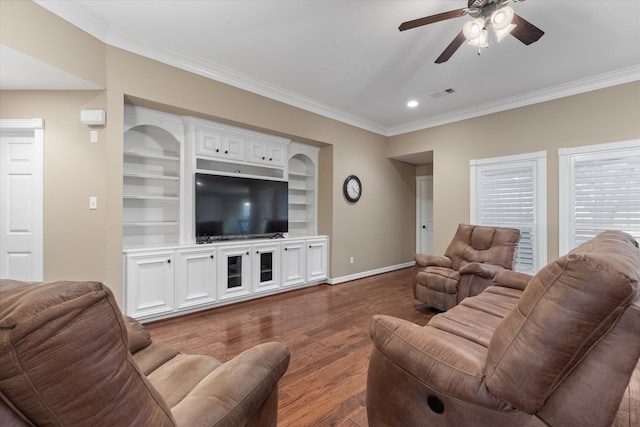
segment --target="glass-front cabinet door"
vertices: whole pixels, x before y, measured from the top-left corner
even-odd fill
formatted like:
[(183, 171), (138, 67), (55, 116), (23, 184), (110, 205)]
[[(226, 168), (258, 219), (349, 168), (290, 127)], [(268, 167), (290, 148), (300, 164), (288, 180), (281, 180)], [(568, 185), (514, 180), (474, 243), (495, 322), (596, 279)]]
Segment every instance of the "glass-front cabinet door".
[(219, 248), (218, 265), (218, 294), (220, 300), (228, 299), (233, 297), (247, 295), (251, 293), (251, 245), (226, 246)]
[(253, 277), (252, 284), (254, 293), (262, 292), (279, 288), (280, 278), (280, 243), (262, 243), (253, 245), (252, 249)]

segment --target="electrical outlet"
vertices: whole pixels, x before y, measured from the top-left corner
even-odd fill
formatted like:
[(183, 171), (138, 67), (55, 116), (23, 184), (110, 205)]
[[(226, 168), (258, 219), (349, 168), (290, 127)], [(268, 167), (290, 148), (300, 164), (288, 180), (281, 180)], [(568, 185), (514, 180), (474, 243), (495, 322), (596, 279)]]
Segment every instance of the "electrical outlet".
[(98, 141), (98, 131), (94, 130), (91, 130), (90, 133), (90, 142), (93, 143), (97, 143)]
[(97, 197), (93, 196), (92, 196), (90, 197), (89, 198), (89, 209), (93, 210), (97, 209)]
[(353, 264), (354, 262), (354, 258), (352, 255), (350, 258), (350, 264)]

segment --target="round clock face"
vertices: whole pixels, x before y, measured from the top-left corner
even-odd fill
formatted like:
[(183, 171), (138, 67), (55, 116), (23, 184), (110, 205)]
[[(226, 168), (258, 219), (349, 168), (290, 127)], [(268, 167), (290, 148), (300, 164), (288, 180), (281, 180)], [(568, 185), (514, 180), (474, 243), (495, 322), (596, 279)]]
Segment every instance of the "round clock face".
[(358, 177), (354, 175), (351, 175), (344, 181), (343, 190), (344, 195), (347, 200), (351, 202), (357, 202), (360, 198), (362, 194), (362, 185)]

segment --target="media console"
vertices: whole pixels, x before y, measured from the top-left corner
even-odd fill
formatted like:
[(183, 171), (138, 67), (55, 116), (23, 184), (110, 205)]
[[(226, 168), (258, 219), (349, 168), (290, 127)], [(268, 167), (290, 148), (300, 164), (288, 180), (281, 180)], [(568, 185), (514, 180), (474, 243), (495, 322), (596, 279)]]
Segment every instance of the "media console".
[(325, 235), (305, 238), (234, 240), (224, 242), (161, 248), (153, 250), (127, 250), (124, 255), (126, 283), (125, 310), (127, 314), (139, 320), (153, 320), (290, 290), (320, 283), (327, 278), (328, 239)]

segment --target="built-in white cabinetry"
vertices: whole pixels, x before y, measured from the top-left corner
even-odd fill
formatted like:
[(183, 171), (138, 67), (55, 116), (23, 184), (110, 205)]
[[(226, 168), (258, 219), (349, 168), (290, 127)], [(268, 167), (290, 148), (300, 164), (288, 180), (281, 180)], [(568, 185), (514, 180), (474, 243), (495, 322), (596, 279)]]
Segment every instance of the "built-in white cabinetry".
[(316, 223), (317, 211), (317, 177), (318, 148), (300, 143), (292, 142), (289, 146), (288, 175), (289, 202), (289, 236), (311, 236), (317, 234), (317, 227)]
[(327, 278), (327, 236), (318, 236), (307, 239), (295, 239), (259, 240), (231, 243), (227, 242), (177, 247), (165, 250), (131, 250), (125, 252), (126, 287), (125, 300), (126, 314), (141, 320), (152, 320), (256, 297), (320, 283)]
[(244, 136), (230, 132), (204, 126), (197, 126), (195, 129), (196, 155), (208, 156), (228, 160), (245, 161), (245, 140)]
[(182, 148), (184, 132), (181, 120), (174, 116), (125, 106), (125, 127), (123, 153), (123, 248), (158, 246), (178, 243), (180, 239), (180, 223), (183, 211), (181, 202)]
[(247, 139), (247, 161), (255, 163), (281, 167), (285, 167), (286, 152), (287, 154), (286, 145), (279, 142), (273, 142), (260, 138), (252, 137)]
[(328, 258), (327, 253), (327, 238), (318, 238), (316, 239), (308, 239), (306, 242), (307, 245), (306, 250), (306, 281), (315, 281), (325, 279), (327, 276)]
[(252, 245), (252, 289), (253, 293), (261, 293), (276, 290), (280, 287), (281, 257), (281, 244), (269, 242), (267, 243), (260, 243)]
[(125, 257), (126, 277), (126, 313), (141, 317), (152, 317), (165, 315), (174, 311), (175, 305), (175, 285), (174, 262), (175, 256), (174, 251), (151, 251), (153, 252), (131, 254)]
[(240, 245), (224, 246), (219, 248), (218, 283), (218, 288), (219, 298), (222, 300), (251, 294), (251, 246), (246, 245)]
[(177, 250), (176, 283), (180, 285), (175, 287), (176, 309), (183, 309), (195, 307), (205, 304), (208, 304), (216, 301), (216, 284), (217, 258), (215, 248), (208, 248), (204, 247), (202, 248)]
[(282, 268), (283, 276), (282, 285), (285, 287), (298, 285), (305, 282), (306, 250), (306, 240), (290, 240), (283, 243), (283, 249)]
[[(123, 243), (125, 270), (125, 313), (141, 320), (152, 320), (319, 283), (327, 278), (327, 237), (317, 235), (316, 217), (318, 148), (250, 130), (193, 117), (178, 116), (126, 104), (124, 111), (123, 178)], [(245, 177), (288, 182), (288, 231), (282, 239), (252, 239), (196, 244), (195, 227), (195, 173)]]

